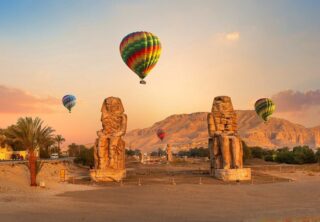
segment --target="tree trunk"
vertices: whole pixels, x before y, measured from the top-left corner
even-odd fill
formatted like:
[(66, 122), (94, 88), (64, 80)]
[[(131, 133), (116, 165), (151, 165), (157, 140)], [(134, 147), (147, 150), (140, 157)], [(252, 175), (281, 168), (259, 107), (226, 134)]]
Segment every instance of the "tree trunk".
[(36, 174), (37, 174), (36, 170), (37, 170), (36, 168), (36, 164), (37, 158), (33, 150), (31, 152), (29, 149), (29, 164), (30, 178), (31, 186), (37, 186), (36, 179)]

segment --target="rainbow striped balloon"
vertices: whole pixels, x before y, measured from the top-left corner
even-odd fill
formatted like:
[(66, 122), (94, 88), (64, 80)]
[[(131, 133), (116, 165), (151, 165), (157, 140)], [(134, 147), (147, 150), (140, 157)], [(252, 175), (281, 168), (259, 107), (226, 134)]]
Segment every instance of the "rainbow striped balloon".
[(258, 100), (257, 100), (255, 104), (255, 110), (258, 115), (266, 122), (275, 110), (275, 105), (271, 99), (267, 98), (262, 98)]
[(124, 37), (120, 44), (120, 53), (123, 60), (129, 68), (139, 76), (141, 80), (140, 83), (144, 84), (147, 83), (143, 80), (148, 74), (151, 70), (156, 64), (159, 59), (161, 52), (161, 45), (160, 41), (158, 37), (149, 32), (133, 32)]
[(62, 102), (65, 107), (69, 110), (69, 113), (71, 113), (71, 109), (75, 106), (76, 102), (76, 97), (72, 95), (66, 95), (62, 98)]

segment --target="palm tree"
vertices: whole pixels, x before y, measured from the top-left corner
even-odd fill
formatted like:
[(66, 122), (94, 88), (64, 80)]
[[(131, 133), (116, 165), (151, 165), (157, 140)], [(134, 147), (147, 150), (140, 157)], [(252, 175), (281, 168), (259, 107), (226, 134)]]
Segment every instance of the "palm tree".
[(62, 135), (56, 135), (54, 139), (58, 146), (58, 150), (60, 153), (60, 146), (64, 141), (65, 143), (65, 137), (64, 139)]
[(31, 186), (36, 186), (37, 164), (37, 157), (35, 154), (35, 150), (40, 147), (47, 143), (47, 141), (52, 139), (54, 130), (50, 127), (46, 126), (43, 127), (43, 121), (37, 117), (34, 119), (30, 117), (23, 118), (19, 118), (16, 125), (11, 126), (6, 130), (6, 134), (8, 138), (12, 139), (12, 140), (20, 142), (26, 149), (28, 151), (29, 165), (30, 176)]

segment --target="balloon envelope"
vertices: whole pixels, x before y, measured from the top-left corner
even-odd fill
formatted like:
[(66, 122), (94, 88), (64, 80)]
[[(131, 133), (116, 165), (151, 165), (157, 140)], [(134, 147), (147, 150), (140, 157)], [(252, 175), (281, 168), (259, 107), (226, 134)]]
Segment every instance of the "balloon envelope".
[(62, 98), (62, 102), (65, 107), (69, 110), (70, 113), (71, 111), (71, 109), (75, 106), (76, 102), (76, 97), (72, 95), (66, 95)]
[(162, 129), (158, 129), (157, 131), (157, 135), (160, 140), (161, 138), (161, 142), (165, 137), (166, 135), (164, 130)]
[(140, 83), (145, 84), (143, 80), (148, 74), (151, 70), (156, 64), (159, 59), (161, 52), (161, 44), (159, 38), (151, 33), (142, 31), (140, 32), (134, 32), (129, 34), (123, 38), (120, 44), (120, 53), (123, 60), (130, 69), (139, 76), (141, 80)]
[(275, 110), (275, 105), (271, 99), (267, 98), (262, 98), (258, 100), (257, 100), (255, 104), (255, 110), (258, 115), (265, 121), (267, 121), (272, 114)]

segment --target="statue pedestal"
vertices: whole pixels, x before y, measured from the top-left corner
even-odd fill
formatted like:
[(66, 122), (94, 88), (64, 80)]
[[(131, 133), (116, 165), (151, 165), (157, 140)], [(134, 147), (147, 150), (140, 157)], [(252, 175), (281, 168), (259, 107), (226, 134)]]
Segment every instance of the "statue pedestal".
[(225, 181), (234, 181), (251, 180), (251, 168), (243, 168), (239, 169), (215, 169), (214, 172), (214, 177), (216, 177), (218, 179)]
[(94, 170), (90, 170), (90, 176), (93, 181), (98, 182), (108, 182), (112, 181), (119, 182), (124, 178), (126, 177), (126, 170), (117, 170), (108, 168), (106, 169), (102, 169), (104, 170), (98, 169)]

